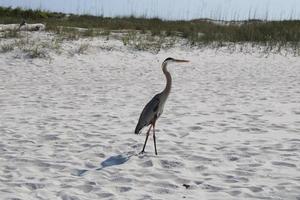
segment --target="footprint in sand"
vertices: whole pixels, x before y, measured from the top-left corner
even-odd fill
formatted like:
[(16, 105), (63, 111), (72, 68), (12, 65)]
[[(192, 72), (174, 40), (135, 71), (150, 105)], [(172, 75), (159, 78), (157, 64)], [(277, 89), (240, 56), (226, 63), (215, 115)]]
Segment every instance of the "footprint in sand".
[(127, 192), (133, 189), (130, 187), (117, 187), (114, 189), (118, 190), (116, 191), (122, 193)]
[(176, 161), (160, 160), (160, 163), (163, 168), (178, 168), (178, 167), (180, 168), (184, 166), (184, 163), (177, 161)]
[(274, 165), (284, 167), (288, 167), (295, 168), (298, 167), (294, 164), (286, 162), (274, 161), (273, 160), (272, 165)]
[(153, 166), (153, 162), (151, 160), (147, 160), (149, 161), (146, 161), (140, 164), (141, 167), (152, 167)]

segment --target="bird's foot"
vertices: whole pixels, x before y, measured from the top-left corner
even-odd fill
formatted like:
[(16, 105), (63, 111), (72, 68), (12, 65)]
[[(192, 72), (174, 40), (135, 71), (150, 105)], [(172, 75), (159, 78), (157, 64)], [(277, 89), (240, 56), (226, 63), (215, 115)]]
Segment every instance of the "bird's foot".
[(141, 155), (145, 153), (145, 151), (142, 151), (138, 154)]

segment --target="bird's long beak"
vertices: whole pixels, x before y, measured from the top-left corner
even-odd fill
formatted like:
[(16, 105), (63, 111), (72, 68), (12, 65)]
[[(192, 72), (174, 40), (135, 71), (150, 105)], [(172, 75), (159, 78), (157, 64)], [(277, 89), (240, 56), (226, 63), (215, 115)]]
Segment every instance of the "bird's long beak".
[(175, 59), (175, 62), (190, 62), (187, 60), (183, 60)]

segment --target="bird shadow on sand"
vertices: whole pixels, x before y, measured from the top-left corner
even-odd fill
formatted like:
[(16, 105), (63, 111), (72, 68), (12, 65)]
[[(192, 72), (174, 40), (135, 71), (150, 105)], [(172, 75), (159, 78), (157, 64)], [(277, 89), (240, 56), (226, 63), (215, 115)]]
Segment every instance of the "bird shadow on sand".
[(109, 167), (112, 167), (117, 165), (121, 165), (125, 163), (133, 156), (137, 156), (139, 155), (134, 152), (130, 152), (126, 153), (112, 156), (109, 157), (100, 163), (100, 167), (88, 170), (86, 169), (78, 169), (73, 171), (72, 174), (73, 175), (78, 176), (82, 176), (86, 174), (87, 172), (92, 171), (99, 171)]

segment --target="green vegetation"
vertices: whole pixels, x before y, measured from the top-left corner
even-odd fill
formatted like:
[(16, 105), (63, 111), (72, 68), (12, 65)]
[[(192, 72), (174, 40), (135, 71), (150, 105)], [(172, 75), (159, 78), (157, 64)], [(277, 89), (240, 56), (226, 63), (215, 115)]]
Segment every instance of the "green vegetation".
[(0, 34), (0, 38), (19, 38), (20, 36), (19, 31), (17, 30), (10, 30), (3, 32), (3, 33), (1, 36)]
[(47, 55), (41, 46), (35, 45), (37, 46), (35, 46), (28, 48), (24, 48), (23, 51), (29, 58), (46, 58), (47, 56)]
[(4, 53), (8, 52), (13, 51), (14, 47), (13, 45), (9, 44), (5, 44), (1, 46), (0, 47), (0, 52)]
[[(207, 45), (222, 46), (234, 43), (251, 43), (254, 45), (259, 45), (266, 46), (280, 50), (284, 47), (291, 47), (298, 50), (300, 38), (300, 21), (296, 20), (284, 21), (272, 21), (250, 20), (241, 22), (235, 21), (223, 23), (219, 21), (217, 23), (211, 20), (203, 19), (187, 21), (167, 21), (156, 18), (151, 19), (131, 17), (120, 17), (110, 18), (101, 16), (79, 15), (68, 15), (61, 13), (48, 12), (40, 10), (25, 10), (18, 8), (13, 9), (0, 7), (0, 24), (20, 23), (23, 18), (29, 23), (45, 23), (47, 30), (62, 35), (64, 39), (77, 39), (81, 37), (92, 37), (101, 35), (106, 36), (108, 40), (111, 33), (118, 31), (126, 33), (121, 39), (124, 45), (129, 45), (133, 46), (137, 49), (146, 49), (149, 44), (154, 45), (156, 50), (162, 46), (171, 46), (175, 41), (171, 39), (168, 44), (162, 44), (162, 39), (174, 37), (183, 38), (187, 40), (190, 45), (197, 46)], [(74, 27), (82, 28), (81, 31)], [(13, 35), (18, 33), (9, 33)], [(10, 35), (5, 36), (10, 38)]]

